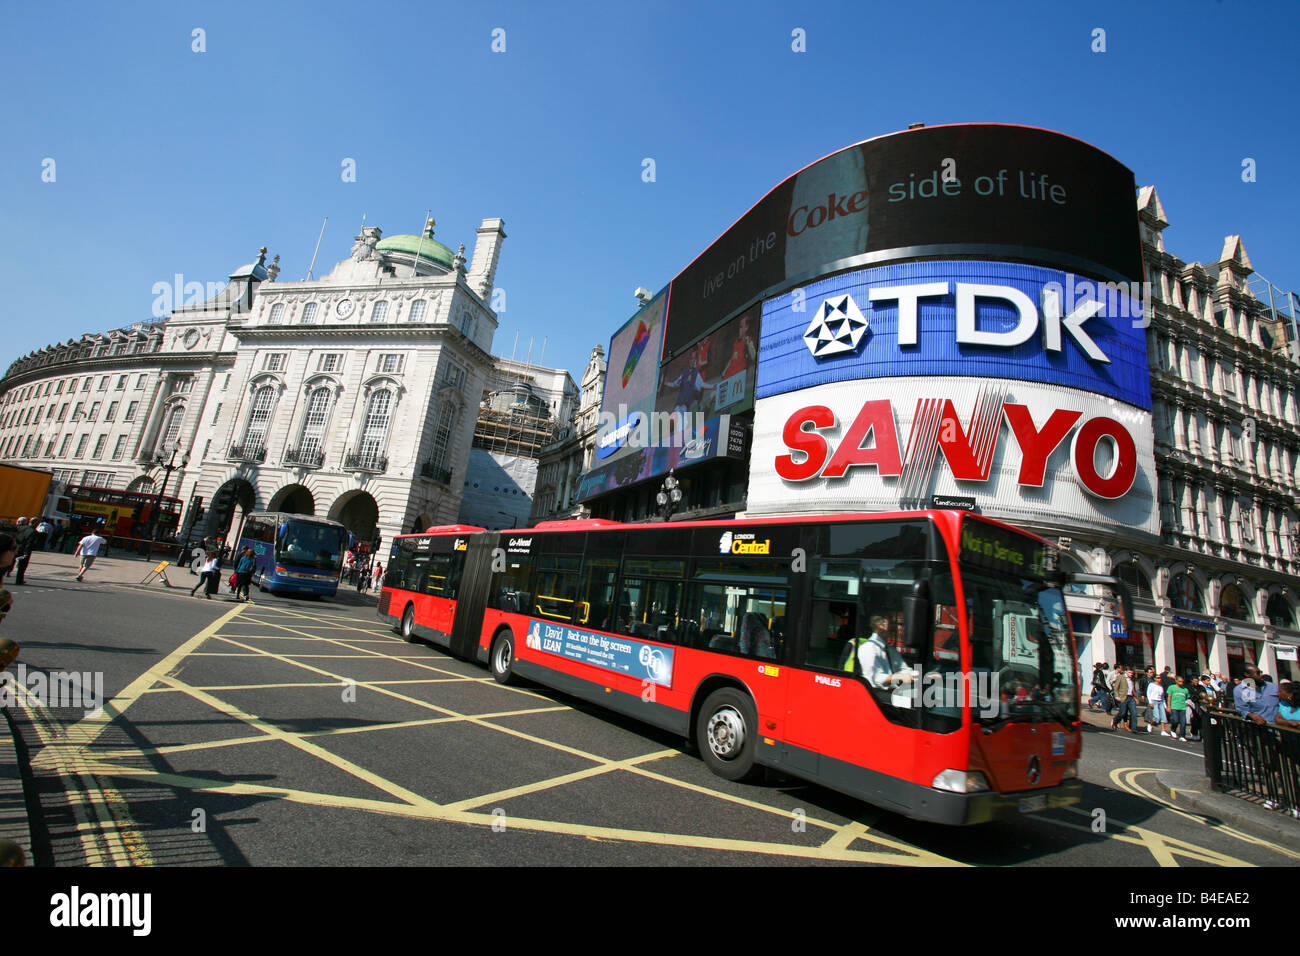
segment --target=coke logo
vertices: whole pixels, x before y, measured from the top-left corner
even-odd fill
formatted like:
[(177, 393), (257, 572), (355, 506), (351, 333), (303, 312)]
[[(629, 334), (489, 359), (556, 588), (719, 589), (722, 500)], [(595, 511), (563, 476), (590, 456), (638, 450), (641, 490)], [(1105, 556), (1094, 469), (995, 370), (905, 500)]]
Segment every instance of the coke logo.
[(808, 229), (815, 228), (838, 217), (844, 217), (866, 211), (868, 191), (864, 189), (847, 196), (839, 196), (834, 192), (829, 194), (825, 203), (811, 207), (805, 204), (793, 209), (787, 221), (787, 233), (792, 237), (798, 236)]

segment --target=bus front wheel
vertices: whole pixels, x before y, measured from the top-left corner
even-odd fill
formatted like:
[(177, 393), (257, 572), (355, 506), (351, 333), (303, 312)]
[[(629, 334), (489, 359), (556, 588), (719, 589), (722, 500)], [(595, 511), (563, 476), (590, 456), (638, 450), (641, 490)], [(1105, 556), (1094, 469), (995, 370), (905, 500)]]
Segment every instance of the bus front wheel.
[(413, 606), (408, 604), (405, 609), (400, 626), (400, 632), (403, 639), (409, 642), (414, 640), (414, 613)]
[(514, 669), (515, 658), (513, 636), (509, 630), (502, 630), (493, 641), (490, 657), (490, 667), (493, 678), (498, 682), (504, 685), (514, 684), (516, 680)]
[(714, 692), (706, 699), (696, 726), (696, 742), (702, 758), (711, 771), (720, 777), (737, 782), (749, 782), (759, 778), (763, 769), (755, 764), (757, 718), (753, 703), (747, 695), (732, 688), (723, 688)]

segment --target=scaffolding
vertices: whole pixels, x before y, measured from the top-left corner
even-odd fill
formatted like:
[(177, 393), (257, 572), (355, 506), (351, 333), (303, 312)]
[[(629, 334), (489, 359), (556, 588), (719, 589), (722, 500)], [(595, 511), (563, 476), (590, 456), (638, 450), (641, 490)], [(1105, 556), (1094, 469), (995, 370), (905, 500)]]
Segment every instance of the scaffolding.
[(1270, 332), (1274, 352), (1283, 355), (1300, 365), (1300, 328), (1297, 324), (1297, 317), (1300, 307), (1296, 293), (1284, 291), (1259, 274), (1255, 272), (1247, 282), (1251, 292), (1260, 303), (1267, 304), (1272, 325)]
[(501, 394), (512, 395), (513, 391), (504, 393), (495, 393), (481, 406), (473, 437), (472, 447), (502, 454), (535, 459), (539, 457), (541, 448), (551, 442), (555, 434), (555, 424), (546, 409), (528, 401), (517, 401), (502, 409), (495, 401)]

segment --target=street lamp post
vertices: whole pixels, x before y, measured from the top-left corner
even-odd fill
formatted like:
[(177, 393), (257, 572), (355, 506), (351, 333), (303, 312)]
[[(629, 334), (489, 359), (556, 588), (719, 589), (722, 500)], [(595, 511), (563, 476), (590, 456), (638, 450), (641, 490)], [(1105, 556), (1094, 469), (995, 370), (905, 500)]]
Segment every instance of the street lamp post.
[(162, 498), (165, 494), (172, 471), (184, 469), (188, 465), (190, 458), (188, 453), (183, 454), (179, 466), (175, 462), (176, 456), (181, 450), (181, 444), (178, 439), (171, 447), (168, 457), (164, 460), (163, 453), (159, 452), (155, 457), (154, 465), (164, 468), (164, 480), (160, 489), (155, 498), (150, 539), (147, 551), (147, 560), (151, 559), (153, 550), (157, 542), (158, 526)]
[(671, 469), (656, 496), (656, 502), (659, 508), (662, 521), (668, 521), (679, 506), (682, 496), (678, 481)]

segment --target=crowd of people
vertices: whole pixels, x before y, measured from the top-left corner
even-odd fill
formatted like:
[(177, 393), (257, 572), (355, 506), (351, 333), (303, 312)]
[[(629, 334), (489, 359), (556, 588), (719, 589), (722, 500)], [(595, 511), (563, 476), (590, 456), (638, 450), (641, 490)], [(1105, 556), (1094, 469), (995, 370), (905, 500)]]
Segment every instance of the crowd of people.
[(1279, 683), (1253, 665), (1246, 665), (1243, 677), (1226, 678), (1221, 674), (1206, 673), (1192, 680), (1173, 673), (1167, 665), (1158, 677), (1154, 666), (1143, 671), (1100, 663), (1093, 668), (1089, 706), (1096, 712), (1114, 713), (1111, 729), (1117, 731), (1122, 723), (1131, 733), (1140, 733), (1139, 708), (1148, 733), (1175, 738), (1181, 742), (1201, 740), (1203, 719), (1211, 707), (1236, 710), (1239, 715), (1256, 723), (1300, 729), (1300, 714), (1295, 705), (1300, 702), (1300, 683), (1283, 681)]

